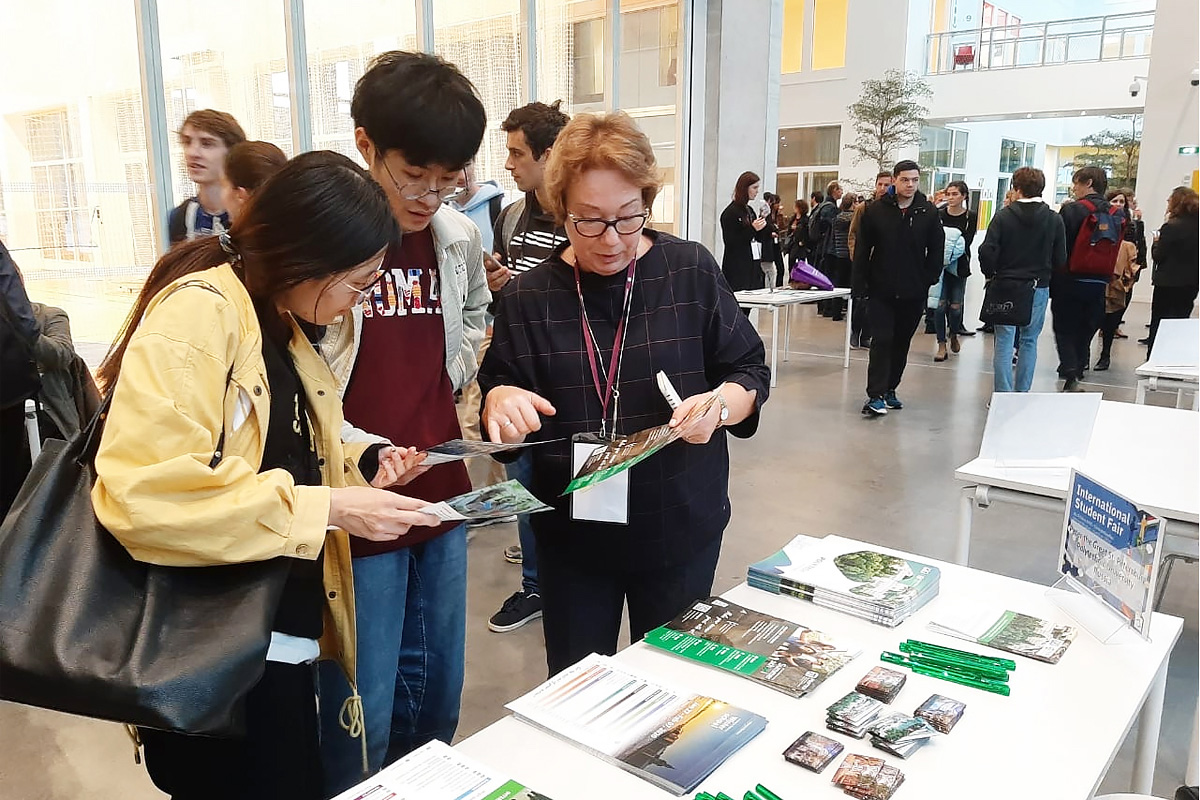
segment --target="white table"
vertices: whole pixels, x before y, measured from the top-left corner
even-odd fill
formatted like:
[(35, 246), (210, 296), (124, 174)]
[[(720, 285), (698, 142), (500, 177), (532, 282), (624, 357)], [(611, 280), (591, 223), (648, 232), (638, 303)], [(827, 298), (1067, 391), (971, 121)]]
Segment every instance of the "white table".
[[(1200, 521), (1200, 451), (1200, 417), (1189, 411), (1109, 401), (1102, 401), (1086, 452), (1074, 467), (1168, 520), (1167, 533), (1197, 538), (1196, 526)], [(968, 484), (961, 495), (959, 529), (955, 555), (955, 562), (966, 566), (968, 562), (974, 508), (1000, 501), (1062, 513), (1065, 509), (1071, 466), (997, 466), (993, 459), (977, 458), (955, 470), (955, 478)]]
[(785, 308), (784, 361), (788, 361), (790, 342), (790, 319), (792, 306), (839, 298), (847, 298), (845, 321), (845, 336), (843, 368), (849, 368), (850, 345), (852, 326), (852, 311), (853, 303), (850, 299), (851, 290), (847, 288), (837, 288), (830, 290), (762, 289), (738, 291), (734, 294), (741, 308), (766, 310), (771, 313), (772, 321), (771, 362), (771, 388), (777, 385), (777, 357), (779, 337), (778, 313), (780, 308)]
[[(760, 782), (787, 800), (833, 800), (847, 797), (830, 782), (840, 757), (819, 776), (787, 763), (780, 754), (806, 730), (824, 732), (846, 745), (845, 752), (880, 756), (903, 770), (907, 778), (900, 797), (1011, 800), (1015, 798), (1091, 798), (1135, 720), (1139, 723), (1133, 789), (1149, 793), (1157, 747), (1168, 659), (1182, 628), (1182, 619), (1154, 614), (1149, 643), (1132, 636), (1119, 644), (1102, 645), (1083, 630), (1057, 666), (1018, 657), (1009, 698), (912, 673), (892, 708), (910, 713), (932, 693), (942, 693), (968, 704), (963, 717), (951, 733), (904, 760), (824, 728), (825, 708), (850, 690), (878, 659), (878, 654), (912, 638), (982, 652), (982, 648), (930, 632), (925, 624), (941, 610), (970, 598), (1003, 603), (1009, 608), (1053, 620), (1070, 621), (1046, 596), (1046, 587), (912, 555), (943, 570), (939, 597), (898, 628), (889, 629), (801, 601), (739, 585), (724, 595), (731, 601), (804, 624), (857, 644), (864, 652), (806, 698), (794, 699), (748, 680), (663, 653), (638, 643), (622, 651), (617, 658), (655, 678), (698, 690), (769, 718), (767, 729), (704, 781), (697, 790), (739, 797)], [(575, 800), (672, 797), (647, 782), (588, 755), (572, 745), (508, 716), (457, 745), (470, 756), (503, 768), (513, 778), (547, 795)]]
[(1147, 391), (1167, 391), (1176, 393), (1176, 408), (1183, 408), (1184, 393), (1192, 392), (1192, 411), (1200, 410), (1200, 331), (1200, 319), (1168, 319), (1160, 322), (1153, 350), (1147, 361), (1134, 371), (1138, 376), (1135, 403), (1144, 405)]

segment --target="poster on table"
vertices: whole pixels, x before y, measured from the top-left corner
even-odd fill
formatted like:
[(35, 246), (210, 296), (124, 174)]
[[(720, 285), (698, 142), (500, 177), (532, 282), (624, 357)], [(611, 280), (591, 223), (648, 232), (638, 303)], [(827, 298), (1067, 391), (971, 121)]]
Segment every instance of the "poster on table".
[(1135, 503), (1089, 477), (1072, 470), (1058, 564), (1059, 573), (1075, 587), (1095, 597), (1125, 619), (1126, 623), (1141, 635), (1148, 638), (1155, 586), (1162, 557), (1160, 542), (1164, 534), (1165, 521), (1138, 507)]

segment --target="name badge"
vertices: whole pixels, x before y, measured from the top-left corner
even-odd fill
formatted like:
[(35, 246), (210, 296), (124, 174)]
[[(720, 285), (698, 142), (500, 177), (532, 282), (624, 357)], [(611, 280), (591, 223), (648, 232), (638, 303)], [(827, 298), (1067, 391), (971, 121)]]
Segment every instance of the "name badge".
[[(571, 516), (572, 520), (624, 524), (628, 524), (629, 508), (629, 470), (591, 486), (576, 491), (571, 494)], [(595, 437), (576, 437), (572, 442), (572, 475), (577, 474), (592, 453), (604, 447), (604, 444), (579, 439), (595, 440)]]

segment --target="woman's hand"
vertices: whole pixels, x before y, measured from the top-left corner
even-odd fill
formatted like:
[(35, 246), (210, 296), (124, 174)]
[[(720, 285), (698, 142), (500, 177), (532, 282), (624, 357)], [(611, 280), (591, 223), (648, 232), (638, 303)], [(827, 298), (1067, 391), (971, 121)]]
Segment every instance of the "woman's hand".
[(394, 541), (408, 532), (412, 526), (438, 526), (442, 521), (433, 515), (418, 513), (417, 509), (427, 506), (429, 502), (373, 488), (361, 487), (332, 488), (328, 523), (354, 536), (376, 542)]
[(757, 231), (761, 231), (767, 224), (766, 218), (761, 217), (754, 220), (750, 225)]
[(380, 449), (378, 456), (378, 470), (370, 486), (381, 489), (396, 485), (405, 485), (426, 472), (430, 468), (421, 466), (428, 454), (418, 451), (414, 447), (402, 448), (391, 446)]
[(528, 390), (510, 386), (499, 386), (488, 392), (481, 417), (481, 424), (488, 432), (490, 441), (511, 444), (522, 443), (528, 434), (541, 430), (540, 415), (553, 416), (557, 412), (548, 400)]
[(705, 413), (692, 419), (686, 419), (692, 411), (707, 402), (714, 397), (714, 392), (705, 392), (686, 398), (674, 412), (669, 423), (670, 427), (679, 427), (681, 431), (681, 439), (693, 444), (704, 444), (708, 442), (718, 426), (720, 415), (720, 404), (714, 401)]

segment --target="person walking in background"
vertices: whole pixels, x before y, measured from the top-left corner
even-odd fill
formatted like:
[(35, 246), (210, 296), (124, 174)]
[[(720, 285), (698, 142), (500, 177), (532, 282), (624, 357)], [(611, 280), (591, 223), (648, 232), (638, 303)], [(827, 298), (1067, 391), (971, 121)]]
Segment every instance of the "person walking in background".
[[(833, 223), (839, 212), (839, 204), (844, 191), (836, 180), (828, 182), (825, 196), (810, 214), (809, 227), (810, 255), (816, 260), (809, 262), (833, 281), (836, 275), (835, 252), (835, 242), (833, 232)], [(818, 300), (818, 312), (823, 316), (841, 320), (839, 300)]]
[(231, 147), (226, 156), (221, 180), (222, 202), (230, 223), (236, 220), (238, 213), (253, 194), (267, 179), (279, 171), (287, 162), (287, 156), (274, 144), (262, 141), (247, 141), (238, 143)]
[(1113, 277), (1106, 290), (1105, 303), (1105, 317), (1101, 327), (1102, 352), (1094, 367), (1095, 371), (1106, 371), (1110, 366), (1112, 344), (1126, 307), (1128, 295), (1134, 283), (1136, 272), (1136, 245), (1126, 239), (1121, 243)]
[(1152, 352), (1159, 324), (1164, 319), (1184, 319), (1191, 316), (1200, 285), (1200, 246), (1197, 239), (1200, 234), (1200, 207), (1196, 191), (1181, 186), (1176, 188), (1169, 197), (1167, 208), (1167, 221), (1156, 234), (1152, 250), (1155, 267), (1153, 274), (1153, 291), (1148, 352)]
[(962, 309), (965, 296), (966, 280), (970, 273), (971, 246), (977, 230), (978, 217), (976, 212), (966, 207), (969, 190), (964, 181), (951, 181), (944, 191), (945, 205), (938, 211), (942, 227), (956, 229), (961, 232), (963, 244), (963, 255), (958, 258), (956, 267), (943, 269), (941, 296), (934, 312), (934, 324), (938, 348), (935, 360), (946, 361), (947, 341), (952, 352), (957, 353), (961, 350), (959, 338), (964, 330)]
[(793, 214), (787, 221), (787, 252), (789, 269), (801, 260), (808, 261), (808, 244), (807, 235), (809, 210), (808, 203), (802, 199), (797, 199), (794, 204)]
[(1124, 214), (1114, 214), (1104, 194), (1107, 189), (1107, 174), (1098, 167), (1083, 167), (1072, 175), (1072, 191), (1075, 201), (1063, 205), (1060, 211), (1064, 223), (1067, 252), (1065, 268), (1056, 270), (1051, 281), (1050, 290), (1053, 327), (1059, 359), (1059, 374), (1064, 379), (1063, 392), (1084, 392), (1079, 385), (1089, 361), (1090, 343), (1103, 322), (1105, 311), (1105, 295), (1115, 267), (1120, 244), (1124, 237)]
[[(495, 253), (488, 267), (505, 264), (503, 278), (505, 286), (515, 275), (540, 265), (567, 239), (565, 230), (547, 209), (544, 178), (545, 168), (559, 133), (569, 120), (557, 101), (549, 105), (535, 102), (512, 111), (500, 127), (506, 132), (509, 157), (505, 165), (524, 196), (503, 211), (497, 225)], [(509, 563), (521, 564), (521, 587), (503, 602), (500, 608), (488, 621), (488, 629), (494, 632), (509, 632), (541, 617), (543, 606), (538, 577), (537, 548), (529, 514), (517, 516), (518, 544), (505, 548), (504, 557)], [(508, 476), (529, 489), (532, 485), (532, 455), (525, 451), (505, 466)], [(498, 296), (501, 289), (494, 288), (493, 293)]]
[(765, 193), (769, 206), (769, 212), (768, 216), (773, 230), (772, 235), (774, 241), (773, 253), (775, 269), (773, 286), (777, 287), (784, 285), (787, 275), (784, 259), (787, 242), (787, 222), (781, 208), (781, 199), (779, 195), (771, 193)]
[(724, 247), (721, 268), (727, 283), (734, 292), (762, 287), (762, 274), (755, 248), (761, 253), (762, 241), (761, 234), (768, 224), (767, 220), (756, 215), (750, 207), (750, 201), (757, 197), (760, 187), (760, 179), (756, 173), (748, 171), (741, 173), (736, 182), (731, 203), (721, 212), (720, 223)]
[[(1041, 169), (1021, 167), (1012, 174), (1011, 181), (1015, 200), (998, 211), (988, 227), (979, 251), (981, 270), (989, 281), (1013, 281), (1034, 284), (1030, 323), (1022, 326), (994, 325), (993, 358), (994, 392), (1028, 392), (1031, 387), (1037, 359), (1037, 341), (1043, 326), (1049, 298), (1051, 275), (1066, 263), (1067, 253), (1063, 219), (1046, 205), (1042, 197), (1045, 187), (1045, 176)], [(1014, 345), (1017, 351), (1015, 384), (1013, 370)]]
[(780, 236), (783, 229), (780, 224), (779, 205), (779, 197), (770, 192), (765, 192), (762, 196), (763, 203), (758, 214), (767, 223), (759, 234), (762, 245), (759, 263), (764, 288), (772, 288), (779, 285), (783, 270)]
[(227, 113), (209, 109), (193, 111), (185, 119), (179, 134), (188, 176), (196, 184), (197, 194), (179, 204), (170, 214), (168, 222), (169, 240), (171, 244), (219, 233), (229, 229), (231, 222), (223, 197), (222, 181), (225, 161), (231, 147), (246, 140), (245, 133), (234, 117)]
[[(1148, 251), (1142, 212), (1138, 206), (1135, 194), (1131, 188), (1125, 188), (1110, 190), (1110, 194), (1119, 193), (1124, 200), (1127, 223), (1125, 235), (1125, 240), (1134, 244), (1136, 249), (1134, 282), (1135, 284), (1147, 265)], [(1133, 289), (1131, 286), (1127, 293), (1120, 323), (1124, 324), (1123, 315), (1132, 301)], [(1129, 338), (1119, 327), (1114, 334), (1116, 339)]]
[(868, 399), (861, 409), (864, 415), (880, 416), (903, 407), (896, 393), (904, 372), (911, 340), (921, 319), (929, 288), (936, 282), (942, 269), (944, 238), (937, 211), (919, 190), (920, 168), (916, 161), (902, 160), (893, 169), (894, 184), (883, 197), (865, 208), (858, 231), (853, 262), (853, 295), (867, 298), (872, 329), (867, 386)]
[[(886, 195), (893, 182), (892, 172), (884, 170), (877, 173), (873, 194), (855, 207), (848, 235), (848, 245), (852, 262), (854, 258), (858, 232), (863, 214), (868, 206)], [(871, 341), (869, 310), (866, 300), (858, 297), (851, 297), (853, 305), (851, 340), (851, 349), (869, 349)]]
[[(833, 254), (828, 262), (832, 268), (832, 274), (827, 275), (838, 288), (850, 288), (852, 267), (849, 245), (849, 231), (858, 197), (852, 193), (845, 193), (840, 201), (839, 211), (832, 224)], [(834, 319), (839, 320), (844, 316), (845, 299), (838, 298), (832, 301), (835, 305)]]

